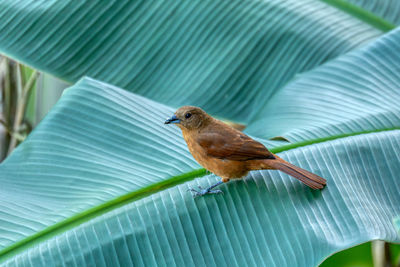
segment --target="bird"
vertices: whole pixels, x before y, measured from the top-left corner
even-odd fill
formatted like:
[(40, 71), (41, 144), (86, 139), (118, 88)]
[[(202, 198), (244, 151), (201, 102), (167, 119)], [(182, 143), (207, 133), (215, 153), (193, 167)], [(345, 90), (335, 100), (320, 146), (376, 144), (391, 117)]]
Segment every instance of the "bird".
[(165, 124), (175, 124), (181, 129), (183, 137), (193, 158), (207, 170), (222, 178), (221, 181), (204, 189), (199, 186), (199, 190), (189, 188), (195, 197), (210, 194), (218, 194), (223, 192), (214, 188), (233, 179), (237, 179), (245, 177), (250, 171), (257, 170), (279, 170), (299, 180), (312, 189), (322, 189), (326, 184), (326, 180), (315, 174), (294, 165), (286, 161), (275, 154), (271, 153), (263, 144), (253, 139), (242, 132), (215, 118), (206, 113), (203, 109), (195, 106), (181, 106), (169, 119), (165, 120)]

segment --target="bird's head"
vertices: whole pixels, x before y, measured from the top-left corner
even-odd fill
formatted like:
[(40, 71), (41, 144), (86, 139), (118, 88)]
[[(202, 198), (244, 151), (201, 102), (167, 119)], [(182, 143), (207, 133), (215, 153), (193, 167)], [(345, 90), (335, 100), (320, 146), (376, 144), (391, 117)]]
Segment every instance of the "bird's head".
[(201, 108), (193, 106), (183, 106), (177, 110), (173, 116), (165, 121), (165, 124), (169, 124), (172, 123), (176, 124), (182, 129), (186, 129), (190, 130), (199, 129), (205, 126), (208, 122), (212, 120), (212, 117), (210, 116), (204, 111)]

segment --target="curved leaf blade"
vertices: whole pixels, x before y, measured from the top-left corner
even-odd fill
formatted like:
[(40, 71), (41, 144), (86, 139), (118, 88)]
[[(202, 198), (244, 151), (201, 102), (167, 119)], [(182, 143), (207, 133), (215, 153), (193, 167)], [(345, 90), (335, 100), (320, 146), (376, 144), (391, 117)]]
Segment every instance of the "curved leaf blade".
[(260, 110), (246, 129), (247, 132), (258, 137), (269, 138), (276, 136), (282, 136), (293, 142), (308, 140), (364, 131), (373, 131), (377, 129), (386, 129), (400, 126), (400, 109), (398, 104), (400, 100), (400, 77), (396, 71), (400, 63), (400, 29), (396, 29), (373, 43), (361, 49), (349, 53), (327, 63), (307, 73), (301, 75), (295, 80), (277, 92), (264, 108)]
[(139, 1), (115, 1), (111, 3), (83, 1), (78, 4), (74, 1), (20, 1), (8, 0), (0, 2), (0, 51), (32, 66), (73, 82), (87, 75), (175, 107), (187, 104), (194, 104), (222, 117), (246, 122), (253, 111), (261, 108), (274, 92), (288, 82), (297, 73), (309, 70), (328, 60), (377, 38), (382, 32), (335, 8), (321, 2), (309, 0), (299, 1), (211, 1), (163, 1), (159, 2)]
[[(297, 263), (301, 265), (314, 265), (333, 252), (372, 239), (383, 239), (394, 242), (399, 242), (392, 220), (400, 211), (397, 176), (400, 167), (398, 130), (350, 137), (298, 148), (280, 154), (283, 158), (327, 178), (329, 186), (322, 191), (312, 191), (297, 181), (284, 174), (269, 171), (253, 172), (245, 184), (241, 181), (229, 183), (221, 187), (226, 194), (195, 199), (186, 191), (189, 186), (208, 185), (217, 180), (213, 175), (168, 189), (160, 188), (160, 182), (167, 181), (184, 172), (190, 172), (199, 167), (190, 156), (177, 128), (163, 126), (164, 119), (172, 110), (164, 106), (102, 83), (86, 79), (66, 91), (59, 103), (29, 137), (0, 167), (0, 181), (3, 187), (0, 204), (2, 248), (0, 260), (10, 265), (31, 262), (36, 265), (80, 262), (84, 261), (111, 264), (122, 263), (151, 264), (155, 261), (202, 264), (211, 264), (226, 260), (234, 265)], [(151, 195), (140, 194), (146, 186)], [(190, 179), (202, 174), (194, 173)], [(147, 167), (158, 169), (149, 172)]]
[(329, 186), (323, 191), (312, 192), (293, 179), (278, 172), (253, 172), (246, 182), (233, 182), (222, 186), (225, 194), (194, 199), (186, 192), (188, 186), (207, 185), (215, 182), (216, 178), (211, 176), (169, 189), (131, 203), (71, 229), (22, 252), (6, 262), (5, 266), (19, 265), (28, 262), (37, 266), (67, 264), (142, 265), (167, 264), (186, 265), (214, 265), (228, 263), (234, 266), (253, 265), (276, 265), (315, 266), (333, 252), (373, 239), (383, 239), (394, 243), (400, 240), (392, 224), (393, 217), (400, 212), (399, 184), (396, 175), (400, 169), (399, 149), (400, 131), (393, 131), (349, 137), (285, 152), (281, 156), (299, 165), (316, 171), (328, 179)]
[(97, 205), (133, 191), (137, 191), (183, 173), (187, 173), (200, 168), (188, 151), (179, 131), (176, 127), (167, 127), (162, 123), (174, 110), (142, 97), (132, 95), (126, 91), (89, 79), (85, 79), (66, 91), (62, 99), (22, 145), (17, 148), (0, 166), (1, 196), (0, 208), (4, 213), (1, 222), (0, 248), (3, 248), (22, 238), (26, 237), (56, 222)]

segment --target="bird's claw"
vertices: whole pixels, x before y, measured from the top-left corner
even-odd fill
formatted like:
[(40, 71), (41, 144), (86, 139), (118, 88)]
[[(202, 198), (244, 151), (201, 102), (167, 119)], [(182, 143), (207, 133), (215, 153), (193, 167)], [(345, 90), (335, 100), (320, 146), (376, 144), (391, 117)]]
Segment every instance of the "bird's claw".
[(197, 197), (202, 196), (208, 194), (219, 194), (224, 192), (218, 189), (212, 190), (209, 188), (203, 189), (202, 187), (198, 186), (199, 188), (199, 190), (193, 189), (194, 188), (190, 188), (186, 191), (191, 191), (193, 197)]

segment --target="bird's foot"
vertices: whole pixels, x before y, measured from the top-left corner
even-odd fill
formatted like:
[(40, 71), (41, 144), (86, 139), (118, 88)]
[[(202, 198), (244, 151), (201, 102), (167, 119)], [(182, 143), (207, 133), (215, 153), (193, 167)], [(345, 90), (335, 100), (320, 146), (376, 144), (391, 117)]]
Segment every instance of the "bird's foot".
[(191, 191), (193, 197), (197, 197), (202, 196), (208, 194), (218, 194), (223, 193), (222, 191), (218, 189), (212, 190), (213, 187), (211, 187), (204, 189), (203, 188), (199, 186), (199, 189), (197, 190), (193, 188), (189, 188), (188, 191)]

